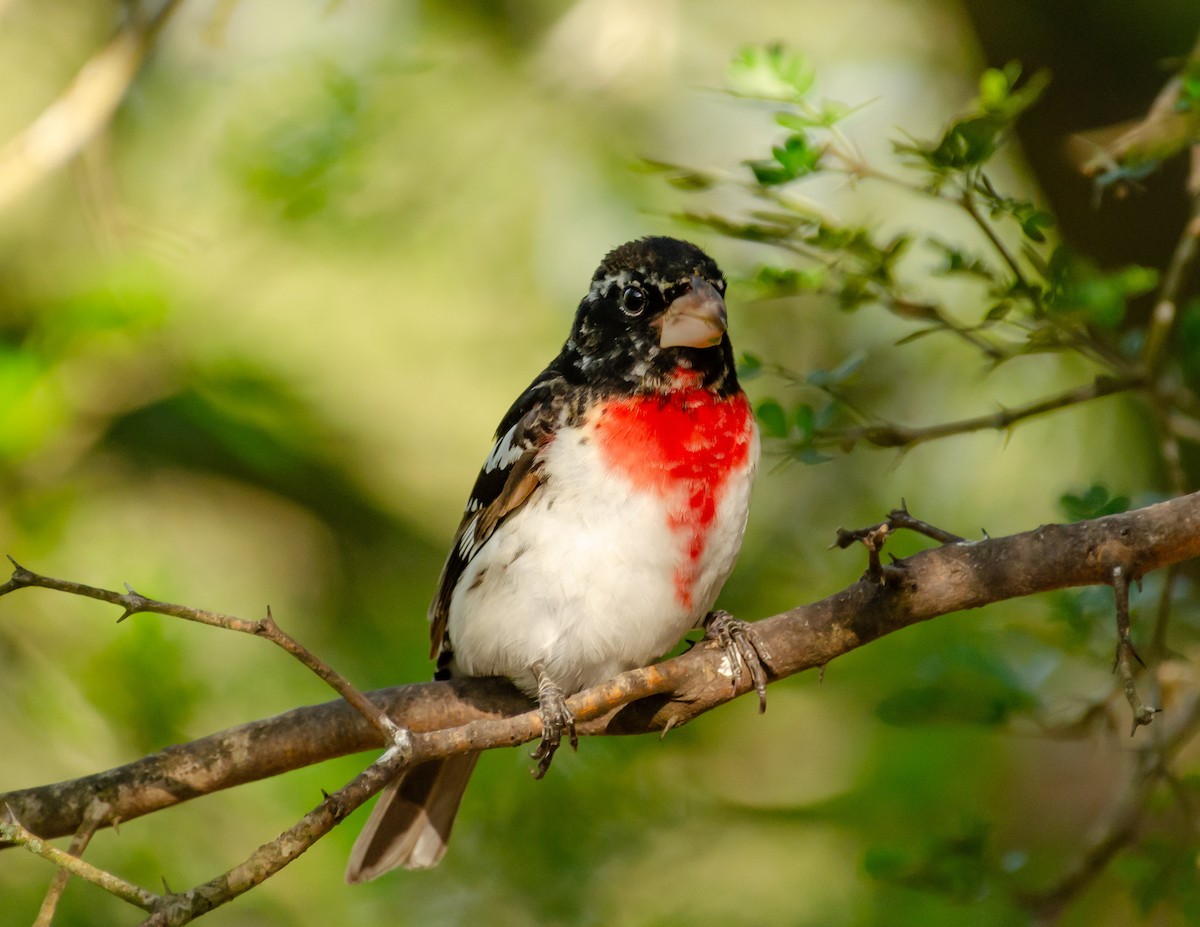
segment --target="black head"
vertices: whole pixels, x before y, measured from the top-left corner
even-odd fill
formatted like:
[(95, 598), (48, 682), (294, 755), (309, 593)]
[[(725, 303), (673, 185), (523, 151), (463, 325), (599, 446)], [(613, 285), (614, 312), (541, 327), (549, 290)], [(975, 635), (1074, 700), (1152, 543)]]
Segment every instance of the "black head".
[(582, 300), (561, 359), (573, 377), (597, 387), (644, 393), (666, 391), (678, 382), (679, 369), (699, 372), (704, 386), (723, 392), (737, 391), (732, 352), (726, 329), (724, 276), (711, 258), (693, 244), (666, 237), (648, 237), (621, 245), (608, 254), (595, 272), (588, 295)]

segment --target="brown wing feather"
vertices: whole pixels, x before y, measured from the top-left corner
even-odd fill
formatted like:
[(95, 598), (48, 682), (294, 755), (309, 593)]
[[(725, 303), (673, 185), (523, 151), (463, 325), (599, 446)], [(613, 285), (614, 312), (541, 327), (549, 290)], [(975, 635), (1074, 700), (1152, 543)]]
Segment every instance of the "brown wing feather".
[(464, 534), (471, 533), (470, 548), (472, 553), (482, 546), (500, 524), (528, 501), (543, 480), (536, 462), (540, 447), (533, 447), (521, 455), (508, 470), (501, 492), (492, 502), (476, 512), (466, 512), (455, 536), (450, 555), (443, 569), (437, 593), (430, 611), (431, 633), (431, 658), (437, 657), (444, 643), (450, 602), (457, 581), (470, 557), (462, 554)]

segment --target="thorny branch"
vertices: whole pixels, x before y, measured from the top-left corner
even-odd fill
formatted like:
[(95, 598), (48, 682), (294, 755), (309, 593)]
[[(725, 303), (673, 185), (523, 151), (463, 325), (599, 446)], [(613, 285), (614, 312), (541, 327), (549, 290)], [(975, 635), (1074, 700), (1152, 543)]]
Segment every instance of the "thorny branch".
[(1024, 420), (1107, 396), (1140, 388), (1144, 385), (1139, 378), (1120, 378), (1100, 376), (1090, 383), (1020, 406), (970, 418), (926, 426), (910, 427), (893, 424), (874, 424), (834, 430), (820, 435), (818, 444), (850, 447), (860, 440), (881, 448), (909, 448), (932, 440), (984, 430), (1003, 431)]
[[(766, 671), (771, 681), (826, 664), (838, 656), (903, 627), (952, 612), (1050, 589), (1112, 582), (1116, 565), (1132, 579), (1155, 569), (1200, 556), (1200, 492), (1143, 509), (1072, 525), (1049, 525), (1017, 536), (961, 542), (899, 509), (888, 517), (892, 524), (921, 530), (947, 543), (897, 562), (899, 581), (882, 584), (869, 576), (831, 597), (754, 623), (755, 635), (771, 658)], [(386, 745), (388, 737), (342, 700), (296, 710), (169, 749), (120, 768), (77, 780), (0, 795), (11, 817), (0, 836), (53, 857), (44, 840), (76, 831), (88, 810), (108, 806), (100, 826), (141, 816), (198, 796), (338, 756)], [(180, 925), (237, 896), (287, 864), (409, 762), (414, 763), (464, 752), (529, 742), (541, 733), (540, 715), (507, 682), (484, 679), (397, 687), (372, 694), (372, 701), (413, 731), (411, 755), (395, 748), (289, 830), (224, 875), (186, 892), (153, 896), (135, 887), (132, 895), (154, 912), (149, 924)], [(623, 675), (568, 699), (581, 734), (626, 734), (669, 729), (753, 689), (749, 676), (733, 678), (722, 645), (705, 641), (679, 657)], [(24, 573), (0, 586), (0, 595), (35, 585), (130, 606), (127, 595)], [(84, 877), (98, 875), (64, 853), (53, 858)], [(157, 603), (165, 614), (181, 607)], [(134, 605), (153, 603), (139, 596)]]
[[(44, 898), (33, 927), (50, 927), (59, 901), (68, 883), (71, 874), (70, 869), (59, 867), (56, 871)], [(73, 838), (67, 852), (71, 856), (80, 857), (98, 828), (107, 810), (101, 803), (90, 809)]]
[(9, 580), (0, 586), (0, 595), (28, 586), (36, 586), (103, 601), (123, 607), (118, 623), (138, 613), (156, 613), (264, 638), (278, 646), (293, 656), (331, 687), (366, 718), (390, 741), (400, 744), (404, 742), (405, 733), (344, 678), (279, 627), (268, 607), (266, 617), (256, 622), (206, 610), (154, 600), (141, 595), (127, 584), (125, 594), (80, 583), (38, 575), (24, 568), (14, 558), (8, 556), (15, 570)]
[(234, 899), (272, 876), (293, 861), (395, 777), (409, 762), (407, 751), (393, 746), (343, 788), (325, 798), (323, 802), (274, 840), (260, 847), (237, 866), (202, 884), (181, 893), (169, 893), (156, 899), (151, 908), (152, 916), (143, 922), (142, 927), (178, 927)]
[(909, 513), (906, 503), (902, 500), (901, 507), (890, 512), (886, 520), (870, 527), (851, 530), (838, 528), (833, 546), (843, 550), (855, 543), (862, 542), (868, 551), (868, 564), (867, 577), (879, 583), (900, 582), (904, 576), (903, 569), (893, 565), (883, 565), (880, 559), (880, 552), (892, 532), (903, 529), (911, 530), (944, 544), (959, 543), (965, 539), (914, 517)]
[(1144, 663), (1134, 648), (1130, 636), (1129, 591), (1131, 580), (1129, 572), (1124, 566), (1117, 565), (1112, 568), (1112, 584), (1114, 591), (1117, 633), (1118, 638), (1114, 668), (1121, 678), (1125, 694), (1132, 711), (1131, 737), (1136, 731), (1137, 727), (1150, 724), (1154, 716), (1160, 709), (1149, 707), (1143, 703), (1135, 687), (1135, 673), (1133, 661), (1144, 667)]

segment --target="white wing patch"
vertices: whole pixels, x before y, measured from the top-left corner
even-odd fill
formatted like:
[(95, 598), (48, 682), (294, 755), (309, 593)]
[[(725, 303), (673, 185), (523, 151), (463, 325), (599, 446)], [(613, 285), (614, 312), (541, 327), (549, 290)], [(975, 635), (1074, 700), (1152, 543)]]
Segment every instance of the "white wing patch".
[(514, 443), (515, 434), (522, 421), (518, 420), (496, 443), (484, 464), (483, 469), (485, 473), (509, 467), (524, 453), (524, 449), (518, 444)]
[(466, 561), (470, 561), (481, 546), (478, 541), (476, 534), (479, 520), (479, 516), (475, 515), (463, 530), (458, 544), (460, 556)]

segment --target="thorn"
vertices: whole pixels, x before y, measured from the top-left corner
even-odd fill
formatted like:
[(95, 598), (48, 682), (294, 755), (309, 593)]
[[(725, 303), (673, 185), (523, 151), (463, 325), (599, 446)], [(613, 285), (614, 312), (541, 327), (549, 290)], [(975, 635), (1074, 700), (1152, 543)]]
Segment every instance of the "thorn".
[(16, 571), (25, 571), (23, 567), (9, 554), (5, 554), (7, 558), (13, 566)]
[(132, 609), (127, 607), (122, 614), (116, 621), (116, 623), (120, 623), (124, 621), (136, 612)]
[(990, 535), (986, 529), (987, 528), (980, 528), (982, 539), (986, 540), (990, 540)]
[(819, 684), (823, 683), (825, 676), (826, 668), (828, 664), (821, 664), (819, 667), (819, 671), (818, 678)]
[(660, 734), (660, 741), (664, 740), (667, 734), (676, 724), (676, 720), (673, 716), (669, 717)]
[(174, 893), (167, 881), (165, 876), (160, 876), (161, 881), (164, 889), (165, 894), (169, 895), (173, 895)]
[(328, 801), (330, 798), (330, 794), (323, 788), (321, 788), (320, 791), (322, 795), (324, 801)]

